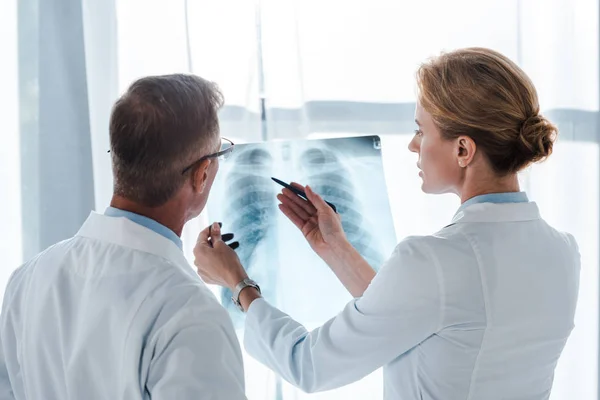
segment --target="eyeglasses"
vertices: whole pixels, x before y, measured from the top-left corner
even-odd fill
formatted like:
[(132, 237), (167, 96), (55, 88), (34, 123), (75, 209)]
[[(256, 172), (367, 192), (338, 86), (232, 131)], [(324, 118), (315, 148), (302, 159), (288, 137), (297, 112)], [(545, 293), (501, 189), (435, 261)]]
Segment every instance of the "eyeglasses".
[(230, 140), (225, 138), (221, 138), (221, 146), (218, 152), (206, 155), (197, 160), (182, 171), (182, 175), (184, 174), (196, 165), (202, 161), (209, 158), (217, 158), (222, 161), (225, 161), (231, 154), (234, 148), (234, 143)]

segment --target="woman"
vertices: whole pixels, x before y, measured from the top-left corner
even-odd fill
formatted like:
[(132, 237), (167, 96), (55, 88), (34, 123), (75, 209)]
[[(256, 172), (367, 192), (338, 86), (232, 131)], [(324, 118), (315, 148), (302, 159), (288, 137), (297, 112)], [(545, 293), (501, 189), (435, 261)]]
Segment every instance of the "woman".
[[(281, 211), (300, 229), (311, 246), (355, 297), (336, 317), (311, 332), (261, 298), (253, 283), (241, 283), (240, 304), (247, 311), (245, 345), (249, 353), (298, 387), (309, 392), (327, 390), (351, 383), (384, 366), (385, 399), (548, 399), (555, 366), (573, 326), (578, 288), (580, 263), (577, 245), (572, 235), (556, 231), (541, 218), (537, 206), (520, 190), (516, 172), (550, 155), (557, 130), (540, 112), (536, 91), (531, 81), (517, 65), (495, 51), (474, 47), (444, 54), (420, 66), (417, 77), (419, 91), (416, 112), (417, 131), (408, 148), (417, 154), (423, 190), (428, 193), (456, 193), (463, 203), (450, 224), (433, 235), (403, 239), (377, 275), (346, 240), (338, 216), (307, 186), (308, 203), (286, 190), (279, 195)], [(218, 224), (213, 226), (211, 248), (208, 229), (202, 232), (195, 253), (199, 274), (208, 282), (233, 288), (248, 277), (235, 254), (219, 238)]]

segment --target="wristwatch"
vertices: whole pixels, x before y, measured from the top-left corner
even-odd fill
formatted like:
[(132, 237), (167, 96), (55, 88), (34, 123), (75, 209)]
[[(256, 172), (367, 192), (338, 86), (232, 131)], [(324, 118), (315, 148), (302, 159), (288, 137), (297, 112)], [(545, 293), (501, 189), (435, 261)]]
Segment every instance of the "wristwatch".
[(239, 300), (240, 292), (247, 287), (254, 287), (260, 294), (261, 292), (259, 285), (256, 282), (249, 278), (246, 278), (237, 284), (234, 289), (233, 294), (231, 299), (236, 306), (243, 312), (245, 312)]

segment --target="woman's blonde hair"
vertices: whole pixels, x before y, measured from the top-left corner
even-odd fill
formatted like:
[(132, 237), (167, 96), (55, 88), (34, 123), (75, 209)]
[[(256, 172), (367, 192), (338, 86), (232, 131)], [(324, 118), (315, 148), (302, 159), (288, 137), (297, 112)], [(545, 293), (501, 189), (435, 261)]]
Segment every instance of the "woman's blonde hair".
[(547, 158), (551, 153), (558, 132), (556, 127), (540, 113), (537, 92), (531, 80), (514, 62), (498, 52), (484, 48), (466, 48), (440, 55), (421, 65), (417, 73), (418, 95), (420, 104), (432, 117), (444, 137), (451, 139), (464, 135), (470, 137), (487, 157), (493, 168), (500, 175), (514, 173), (533, 163)]

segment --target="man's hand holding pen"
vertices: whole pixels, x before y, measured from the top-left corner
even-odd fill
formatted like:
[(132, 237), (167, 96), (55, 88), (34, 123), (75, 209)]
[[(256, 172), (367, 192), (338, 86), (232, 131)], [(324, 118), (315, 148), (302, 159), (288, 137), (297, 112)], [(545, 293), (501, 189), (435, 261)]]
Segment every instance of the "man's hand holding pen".
[(229, 234), (221, 235), (221, 228), (222, 224), (215, 222), (200, 233), (194, 250), (195, 264), (201, 277), (206, 283), (218, 285), (232, 289), (238, 283), (242, 280), (248, 277), (234, 249), (238, 247), (238, 242), (234, 242), (229, 245), (225, 243), (224, 239), (233, 239), (233, 234)]

